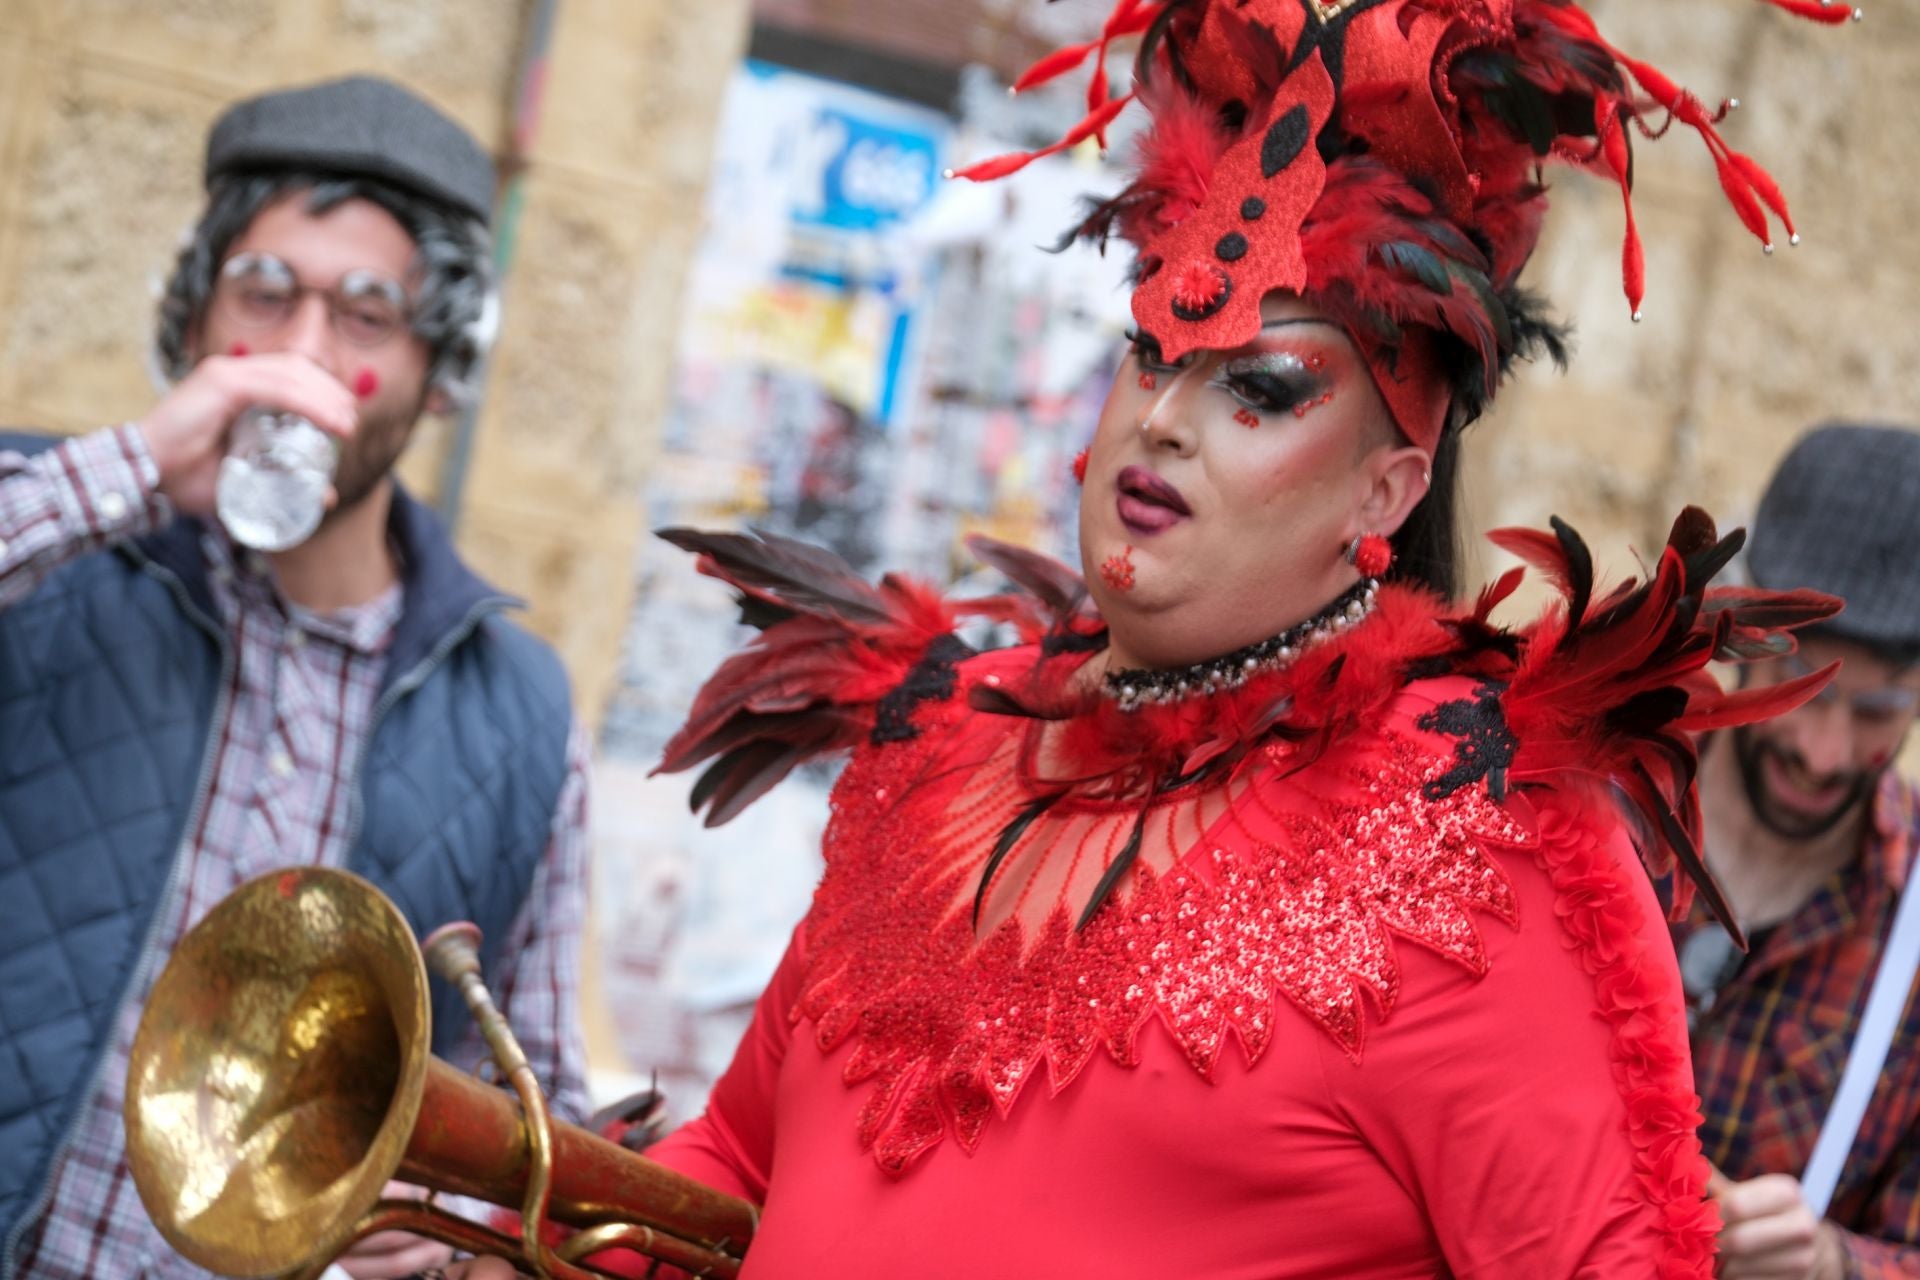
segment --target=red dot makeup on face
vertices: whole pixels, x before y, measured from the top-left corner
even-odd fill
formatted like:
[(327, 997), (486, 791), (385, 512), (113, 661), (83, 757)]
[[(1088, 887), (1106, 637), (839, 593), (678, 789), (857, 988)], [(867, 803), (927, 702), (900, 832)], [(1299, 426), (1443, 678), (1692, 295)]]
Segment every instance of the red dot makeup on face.
[(1233, 415), (1235, 421), (1250, 429), (1258, 427), (1260, 421), (1258, 415), (1249, 409), (1242, 408)]
[(1135, 584), (1134, 566), (1131, 561), (1131, 546), (1127, 545), (1120, 553), (1110, 556), (1102, 563), (1100, 571), (1103, 578), (1113, 589), (1124, 592), (1132, 590)]
[(235, 341), (229, 348), (228, 354), (233, 357), (243, 357), (249, 354), (249, 349), (245, 343), (240, 341)]
[(1155, 375), (1151, 372), (1143, 372), (1139, 375), (1138, 384), (1141, 389), (1150, 391), (1155, 389), (1157, 382)]
[(377, 374), (372, 368), (362, 368), (357, 375), (353, 387), (353, 392), (358, 399), (367, 399), (374, 395), (379, 387), (379, 379)]
[(1084, 485), (1089, 459), (1089, 449), (1083, 449), (1073, 458), (1072, 473), (1075, 483)]

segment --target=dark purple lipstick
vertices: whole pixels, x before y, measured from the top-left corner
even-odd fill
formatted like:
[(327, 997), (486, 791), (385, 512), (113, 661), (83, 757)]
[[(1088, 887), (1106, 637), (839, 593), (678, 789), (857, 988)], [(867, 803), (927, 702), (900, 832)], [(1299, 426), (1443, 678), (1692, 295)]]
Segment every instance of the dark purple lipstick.
[(1133, 465), (1122, 469), (1116, 480), (1117, 496), (1116, 509), (1121, 521), (1133, 535), (1143, 537), (1164, 531), (1193, 513), (1178, 489), (1145, 467)]

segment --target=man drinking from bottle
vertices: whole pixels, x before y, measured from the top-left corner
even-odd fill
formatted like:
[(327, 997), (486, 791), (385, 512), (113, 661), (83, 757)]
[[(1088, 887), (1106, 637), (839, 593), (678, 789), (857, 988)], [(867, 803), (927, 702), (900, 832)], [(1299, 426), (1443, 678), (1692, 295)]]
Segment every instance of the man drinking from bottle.
[[(179, 256), (160, 306), (157, 349), (172, 387), (138, 420), (64, 441), (0, 434), (0, 878), (10, 911), (0, 949), (0, 1145), (0, 1280), (200, 1276), (152, 1228), (127, 1171), (121, 1122), (127, 1055), (146, 991), (177, 939), (234, 886), (276, 866), (341, 865), (374, 881), (422, 933), (448, 920), (475, 920), (488, 940), (487, 967), (557, 1113), (577, 1118), (584, 1100), (575, 997), (584, 876), (585, 751), (556, 655), (504, 617), (514, 603), (469, 572), (435, 519), (396, 484), (391, 471), (420, 417), (470, 398), (495, 322), (488, 222), (496, 180), (488, 155), (466, 131), (413, 94), (385, 81), (358, 78), (268, 94), (233, 106), (213, 128), (206, 154), (207, 206)], [(356, 1280), (409, 1275), (447, 1261), (443, 1245), (392, 1235), (368, 1240), (340, 1263)], [(433, 1051), (467, 1067), (484, 1051), (456, 995), (435, 991)]]

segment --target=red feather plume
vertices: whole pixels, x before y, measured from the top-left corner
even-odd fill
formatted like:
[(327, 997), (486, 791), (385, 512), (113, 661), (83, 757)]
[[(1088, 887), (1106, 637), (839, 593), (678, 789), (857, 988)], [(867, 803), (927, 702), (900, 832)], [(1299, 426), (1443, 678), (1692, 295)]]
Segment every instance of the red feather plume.
[(1792, 647), (1790, 630), (1834, 616), (1841, 602), (1821, 593), (1709, 589), (1708, 582), (1740, 547), (1743, 531), (1719, 539), (1706, 513), (1689, 507), (1676, 522), (1656, 569), (1645, 582), (1629, 582), (1594, 601), (1591, 556), (1578, 534), (1556, 519), (1553, 535), (1511, 528), (1490, 534), (1494, 542), (1543, 571), (1562, 593), (1564, 603), (1523, 634), (1525, 644), (1501, 704), (1520, 748), (1510, 777), (1558, 785), (1582, 776), (1616, 785), (1643, 819), (1642, 854), (1654, 876), (1675, 875), (1674, 918), (1685, 913), (1697, 884), (1721, 922), (1738, 938), (1740, 929), (1701, 860), (1694, 732), (1763, 720), (1797, 707), (1826, 685), (1833, 667), (1773, 687), (1725, 692), (1707, 668), (1715, 660), (1739, 661)]
[(698, 555), (699, 571), (728, 583), (740, 593), (743, 619), (762, 628), (762, 635), (721, 665), (697, 695), (686, 722), (669, 741), (654, 773), (675, 773), (712, 760), (691, 791), (691, 808), (706, 811), (706, 826), (724, 824), (807, 759), (851, 750), (872, 735), (881, 700), (898, 688), (934, 645), (944, 641), (965, 653), (951, 637), (958, 616), (976, 616), (1012, 624), (1024, 637), (1036, 637), (1077, 600), (1077, 578), (1043, 558), (982, 540), (983, 555), (1037, 595), (1002, 595), (948, 602), (932, 587), (890, 574), (872, 586), (834, 553), (762, 531), (743, 535), (674, 528), (658, 532), (665, 541)]

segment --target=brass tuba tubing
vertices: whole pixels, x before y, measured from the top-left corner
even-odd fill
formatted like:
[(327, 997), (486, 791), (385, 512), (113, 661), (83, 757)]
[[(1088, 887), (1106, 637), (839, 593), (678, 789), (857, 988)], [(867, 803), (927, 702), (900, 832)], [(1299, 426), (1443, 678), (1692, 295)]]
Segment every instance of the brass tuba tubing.
[[(532, 1073), (478, 978), (476, 956), (460, 943), (457, 982), (479, 1014), (500, 1065), (532, 1105), (431, 1057), (426, 975), (421, 950), (397, 908), (372, 885), (344, 871), (300, 867), (263, 876), (230, 893), (182, 940), (149, 994), (129, 1064), (125, 1112), (128, 1164), (155, 1227), (182, 1255), (211, 1271), (234, 1276), (315, 1275), (358, 1238), (399, 1227), (472, 1251), (497, 1252), (549, 1280), (579, 1280), (598, 1275), (582, 1258), (603, 1247), (632, 1247), (698, 1276), (735, 1277), (757, 1222), (757, 1209), (576, 1126), (548, 1121)], [(428, 1205), (380, 1201), (381, 1187), (394, 1178), (516, 1209), (523, 1222), (561, 1221), (581, 1234), (557, 1247), (518, 1238)], [(446, 961), (447, 938), (441, 937), (435, 961)]]
[[(584, 1228), (544, 1258), (543, 1267), (551, 1280), (604, 1280), (608, 1273), (581, 1263), (583, 1258), (609, 1248), (624, 1248), (646, 1254), (659, 1262), (678, 1267), (693, 1277), (714, 1280), (737, 1280), (741, 1261), (644, 1226), (623, 1223)], [(520, 1239), (416, 1201), (381, 1200), (359, 1220), (357, 1238), (388, 1231), (399, 1231), (432, 1238), (475, 1256), (492, 1255), (514, 1260), (523, 1268), (532, 1266)], [(279, 1280), (320, 1280), (332, 1258), (317, 1258)]]
[[(741, 1252), (755, 1230), (756, 1211), (752, 1205), (721, 1193), (574, 1125), (553, 1123), (553, 1172), (549, 1216), (574, 1226), (637, 1222), (720, 1251)], [(429, 1063), (425, 1097), (396, 1176), (407, 1181), (508, 1206), (518, 1206), (532, 1171), (519, 1108), (508, 1094), (436, 1059)]]

